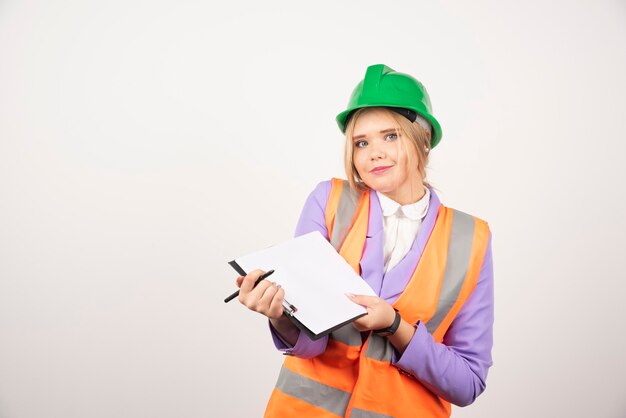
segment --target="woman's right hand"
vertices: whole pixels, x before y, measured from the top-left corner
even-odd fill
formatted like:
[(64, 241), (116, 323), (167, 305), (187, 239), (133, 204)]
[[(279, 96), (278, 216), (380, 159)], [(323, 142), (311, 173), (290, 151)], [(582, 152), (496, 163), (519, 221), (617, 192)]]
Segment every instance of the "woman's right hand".
[(283, 309), (282, 305), (285, 292), (280, 286), (266, 279), (261, 281), (255, 288), (254, 283), (264, 272), (258, 269), (249, 273), (245, 276), (241, 276), (236, 279), (236, 285), (240, 288), (239, 301), (244, 305), (251, 310), (262, 314), (271, 319), (278, 320), (283, 316)]

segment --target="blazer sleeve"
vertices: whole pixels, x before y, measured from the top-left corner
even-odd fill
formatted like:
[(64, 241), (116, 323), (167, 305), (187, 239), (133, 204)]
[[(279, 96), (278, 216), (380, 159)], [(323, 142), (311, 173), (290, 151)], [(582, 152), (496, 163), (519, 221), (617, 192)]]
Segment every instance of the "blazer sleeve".
[(458, 406), (470, 405), (485, 389), (488, 370), (492, 363), (491, 351), (493, 343), (494, 295), (493, 260), (490, 234), (487, 250), (476, 286), (474, 290), (444, 336), (443, 343), (436, 343), (423, 324), (418, 322), (415, 334), (402, 355), (398, 356), (395, 352), (392, 361), (394, 365), (413, 376), (434, 393), (444, 399)]
[[(302, 210), (295, 232), (295, 237), (315, 231), (319, 231), (326, 239), (329, 239), (325, 218), (325, 210), (331, 188), (331, 181), (325, 181), (318, 184), (308, 197)], [(300, 331), (295, 345), (291, 346), (288, 342), (283, 339), (270, 323), (269, 326), (274, 343), (277, 349), (291, 355), (303, 358), (311, 358), (321, 354), (325, 351), (328, 340), (327, 336), (314, 341)]]

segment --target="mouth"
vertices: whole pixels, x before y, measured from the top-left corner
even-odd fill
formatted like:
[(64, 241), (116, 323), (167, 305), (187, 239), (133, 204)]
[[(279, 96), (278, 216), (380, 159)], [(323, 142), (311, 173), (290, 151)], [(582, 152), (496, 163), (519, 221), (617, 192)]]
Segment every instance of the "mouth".
[(372, 174), (380, 174), (385, 172), (393, 166), (378, 166), (380, 167), (376, 167), (369, 172)]

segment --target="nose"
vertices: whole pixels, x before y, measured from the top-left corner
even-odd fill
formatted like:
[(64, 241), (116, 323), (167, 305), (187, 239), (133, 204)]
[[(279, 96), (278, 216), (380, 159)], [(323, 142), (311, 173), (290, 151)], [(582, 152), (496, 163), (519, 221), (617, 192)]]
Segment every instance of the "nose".
[(378, 146), (373, 146), (370, 150), (370, 159), (372, 160), (376, 160), (385, 158), (386, 155), (382, 147)]

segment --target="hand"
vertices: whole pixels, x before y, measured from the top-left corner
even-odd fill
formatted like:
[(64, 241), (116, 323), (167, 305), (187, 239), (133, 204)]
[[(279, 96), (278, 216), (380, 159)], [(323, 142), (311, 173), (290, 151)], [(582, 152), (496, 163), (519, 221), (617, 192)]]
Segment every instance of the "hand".
[(361, 295), (355, 295), (347, 294), (352, 301), (366, 308), (368, 314), (354, 321), (353, 324), (356, 329), (360, 331), (364, 331), (375, 330), (391, 326), (395, 318), (395, 311), (392, 306), (383, 299), (378, 297)]
[(272, 282), (266, 279), (261, 281), (255, 288), (254, 285), (255, 281), (265, 272), (257, 269), (245, 276), (241, 276), (236, 279), (236, 283), (240, 290), (238, 298), (240, 302), (251, 310), (262, 314), (271, 319), (280, 319), (283, 314), (283, 309), (282, 305), (284, 298), (284, 289)]

